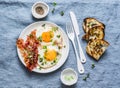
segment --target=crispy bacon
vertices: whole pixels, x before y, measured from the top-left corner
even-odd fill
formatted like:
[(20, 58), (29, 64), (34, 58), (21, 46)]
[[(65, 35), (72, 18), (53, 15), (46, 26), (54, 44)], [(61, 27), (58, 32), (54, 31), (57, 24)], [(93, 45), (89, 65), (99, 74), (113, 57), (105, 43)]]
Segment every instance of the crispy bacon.
[(24, 39), (18, 39), (16, 43), (17, 43), (17, 47), (18, 47), (21, 53), (24, 58), (24, 62), (25, 62), (27, 68), (31, 71), (37, 66), (38, 56), (38, 47), (40, 44), (38, 40), (37, 39), (36, 34), (36, 30), (32, 31), (27, 37), (26, 41), (22, 40)]

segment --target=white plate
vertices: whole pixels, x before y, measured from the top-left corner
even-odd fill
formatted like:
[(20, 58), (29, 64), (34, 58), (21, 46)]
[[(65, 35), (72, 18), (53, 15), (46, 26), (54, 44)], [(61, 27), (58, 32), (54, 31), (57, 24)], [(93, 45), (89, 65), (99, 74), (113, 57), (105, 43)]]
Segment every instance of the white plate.
[[(66, 46), (66, 48), (63, 48), (62, 52), (61, 56), (62, 55), (60, 59), (56, 65), (52, 67), (47, 69), (43, 69), (39, 70), (38, 68), (33, 69), (34, 72), (43, 73), (47, 73), (52, 72), (56, 70), (62, 66), (65, 62), (68, 56), (69, 50), (69, 42), (68, 38), (66, 34), (63, 30), (62, 28), (55, 24), (51, 22), (45, 21), (38, 21), (40, 22), (36, 22), (31, 24), (24, 29), (21, 33), (19, 37), (20, 38), (24, 39), (25, 40), (26, 40), (26, 36), (30, 34), (32, 30), (33, 31), (35, 29), (37, 29), (40, 25), (44, 24), (48, 24), (49, 25), (58, 27), (58, 29), (61, 33), (63, 37), (63, 40)], [(21, 62), (26, 66), (24, 62), (24, 58), (22, 57), (20, 52), (18, 48), (17, 49), (18, 55), (19, 57)]]

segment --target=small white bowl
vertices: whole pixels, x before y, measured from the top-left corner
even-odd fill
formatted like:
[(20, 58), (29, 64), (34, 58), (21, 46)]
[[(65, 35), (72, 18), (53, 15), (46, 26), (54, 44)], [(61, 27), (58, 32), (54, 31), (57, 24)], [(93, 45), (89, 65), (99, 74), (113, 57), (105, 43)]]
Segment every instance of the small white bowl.
[[(49, 12), (49, 6), (44, 2), (38, 1), (40, 2), (35, 2), (37, 3), (33, 4), (32, 9), (32, 13), (33, 17), (38, 18), (36, 19), (41, 19), (47, 16)], [(41, 15), (36, 12), (36, 8), (39, 7), (39, 6), (43, 8), (44, 12), (45, 13)]]
[(68, 69), (64, 69), (61, 73), (61, 77), (60, 75), (61, 82), (65, 85), (70, 86), (75, 84), (76, 82), (77, 84), (78, 76), (76, 72), (76, 71), (71, 68), (66, 68)]

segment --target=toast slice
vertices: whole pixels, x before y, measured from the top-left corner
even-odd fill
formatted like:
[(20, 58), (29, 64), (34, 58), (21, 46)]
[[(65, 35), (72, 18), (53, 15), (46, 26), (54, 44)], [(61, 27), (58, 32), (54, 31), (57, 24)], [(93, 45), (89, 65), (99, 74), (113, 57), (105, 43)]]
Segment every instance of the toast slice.
[(105, 29), (105, 25), (101, 22), (95, 19), (96, 18), (92, 18), (88, 17), (90, 18), (85, 18), (83, 22), (83, 29), (86, 34), (89, 30), (90, 29), (93, 27), (97, 26), (101, 26), (104, 30)]
[(96, 60), (100, 60), (99, 59), (106, 50), (109, 45), (109, 43), (107, 41), (99, 39), (95, 39), (97, 40), (89, 41), (89, 42), (86, 48), (86, 52)]
[(96, 27), (91, 28), (82, 38), (88, 41), (90, 40), (99, 39), (103, 39), (105, 35), (103, 27), (99, 26), (94, 26)]

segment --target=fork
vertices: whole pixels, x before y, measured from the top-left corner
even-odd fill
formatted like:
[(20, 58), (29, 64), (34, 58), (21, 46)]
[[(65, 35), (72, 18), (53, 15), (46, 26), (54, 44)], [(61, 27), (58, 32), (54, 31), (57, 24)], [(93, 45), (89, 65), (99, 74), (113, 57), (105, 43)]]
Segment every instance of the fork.
[(76, 56), (77, 60), (77, 64), (78, 72), (82, 74), (83, 72), (84, 74), (84, 68), (82, 64), (78, 55), (78, 54), (75, 44), (75, 40), (74, 42), (75, 36), (74, 31), (72, 25), (70, 23), (66, 23), (66, 30), (67, 34), (73, 45)]

